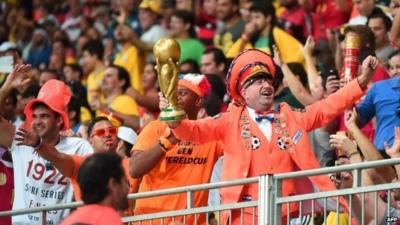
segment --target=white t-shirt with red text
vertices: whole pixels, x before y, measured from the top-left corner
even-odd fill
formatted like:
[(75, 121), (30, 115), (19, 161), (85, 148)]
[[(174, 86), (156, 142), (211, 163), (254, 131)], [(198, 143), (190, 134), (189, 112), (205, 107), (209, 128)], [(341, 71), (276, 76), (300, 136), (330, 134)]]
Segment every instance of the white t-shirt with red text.
[[(13, 206), (13, 210), (18, 209), (22, 209), (53, 205), (72, 202), (73, 197), (73, 189), (69, 179), (64, 176), (48, 161), (44, 159), (35, 152), (33, 148), (28, 146), (17, 146), (14, 140), (11, 150), (14, 167), (15, 195)], [(84, 155), (93, 153), (91, 145), (84, 139), (73, 137), (61, 137), (60, 142), (54, 147), (60, 152), (71, 155)], [(30, 225), (39, 223), (40, 213), (33, 213), (17, 216), (13, 216), (12, 221), (13, 225)], [(46, 220), (48, 225), (55, 225), (60, 223), (63, 219), (69, 215), (70, 210), (58, 210), (47, 212)]]

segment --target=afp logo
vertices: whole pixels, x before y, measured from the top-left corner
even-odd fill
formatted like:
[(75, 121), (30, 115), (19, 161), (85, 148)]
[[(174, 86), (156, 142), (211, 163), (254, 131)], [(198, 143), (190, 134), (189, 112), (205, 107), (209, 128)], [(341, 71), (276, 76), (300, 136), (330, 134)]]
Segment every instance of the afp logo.
[(396, 222), (400, 219), (397, 217), (387, 217), (386, 220), (386, 222)]

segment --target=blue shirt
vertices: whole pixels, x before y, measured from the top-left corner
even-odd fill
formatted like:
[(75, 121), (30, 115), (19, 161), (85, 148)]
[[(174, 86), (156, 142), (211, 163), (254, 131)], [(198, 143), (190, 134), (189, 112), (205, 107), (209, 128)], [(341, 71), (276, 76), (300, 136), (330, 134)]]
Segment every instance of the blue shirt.
[(368, 92), (363, 102), (361, 102), (357, 107), (357, 109), (362, 127), (368, 122), (375, 116), (376, 118), (376, 128), (375, 135), (374, 144), (378, 150), (383, 150), (385, 140), (390, 146), (393, 144), (394, 136), (394, 126), (400, 126), (400, 116), (396, 116), (396, 110), (400, 105), (400, 77), (395, 77), (390, 79), (381, 81), (374, 84)]

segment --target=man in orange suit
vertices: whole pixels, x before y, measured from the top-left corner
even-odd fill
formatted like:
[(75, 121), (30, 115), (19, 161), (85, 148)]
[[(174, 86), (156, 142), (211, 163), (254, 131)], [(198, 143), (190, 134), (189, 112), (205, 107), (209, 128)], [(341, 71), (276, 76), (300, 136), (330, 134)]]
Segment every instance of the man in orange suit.
[[(378, 63), (377, 59), (371, 56), (365, 59), (363, 63), (360, 76), (346, 86), (335, 93), (301, 111), (293, 110), (285, 103), (281, 103), (277, 108), (273, 108), (274, 90), (274, 79), (278, 68), (270, 56), (263, 52), (255, 49), (251, 49), (241, 53), (233, 60), (227, 75), (227, 83), (232, 103), (228, 111), (217, 117), (198, 120), (183, 120), (179, 122), (168, 122), (169, 127), (172, 128), (173, 133), (179, 140), (189, 140), (198, 144), (219, 140), (224, 143), (224, 163), (222, 171), (222, 180), (229, 180), (257, 176), (263, 174), (273, 174), (318, 168), (319, 164), (312, 150), (307, 136), (307, 132), (322, 126), (330, 121), (355, 103), (364, 93)], [(335, 189), (326, 176), (315, 176), (301, 180), (288, 180), (283, 182), (282, 189), (282, 196), (294, 195), (318, 189), (322, 191)], [(237, 202), (258, 200), (258, 190), (256, 184), (225, 188), (221, 190), (223, 204)], [(253, 210), (244, 210), (244, 224), (252, 222)], [(232, 211), (232, 224), (239, 224), (241, 219), (239, 211)], [(298, 212), (298, 206), (290, 205), (290, 217), (296, 216)], [(160, 97), (160, 109), (165, 107), (169, 104), (165, 98)], [(282, 210), (283, 220), (287, 215), (287, 210), (284, 206)], [(303, 215), (308, 212), (303, 207)], [(346, 207), (346, 203), (342, 201), (342, 205)], [(299, 181), (302, 185), (296, 185)]]

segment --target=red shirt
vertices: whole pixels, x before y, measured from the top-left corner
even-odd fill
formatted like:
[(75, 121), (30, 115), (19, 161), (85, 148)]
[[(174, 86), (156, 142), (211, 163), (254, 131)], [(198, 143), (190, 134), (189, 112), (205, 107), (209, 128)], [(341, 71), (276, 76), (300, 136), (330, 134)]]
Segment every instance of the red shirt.
[(306, 13), (303, 7), (299, 6), (298, 6), (294, 8), (289, 10), (290, 9), (285, 9), (282, 14), (280, 20), (281, 25), (282, 25), (286, 32), (287, 32), (301, 42), (304, 43), (309, 33), (306, 26)]
[(211, 47), (213, 44), (213, 38), (216, 32), (217, 23), (216, 22), (216, 18), (213, 16), (207, 14), (203, 11), (200, 11), (200, 12), (197, 17), (197, 24), (198, 28), (197, 35), (198, 39), (207, 47)]
[(383, 66), (382, 65), (378, 65), (378, 66), (372, 79), (373, 82), (377, 82), (383, 80), (385, 80), (391, 77), (389, 75)]
[[(315, 0), (315, 8), (312, 14), (312, 33), (315, 40), (322, 38), (327, 39), (327, 29), (339, 28), (343, 24), (348, 22), (349, 16), (339, 9), (334, 0)], [(346, 4), (351, 4), (352, 0), (345, 0), (349, 3)]]
[[(5, 161), (1, 159), (0, 160), (0, 211), (12, 210), (13, 195), (14, 187), (13, 166), (11, 162)], [(0, 217), (0, 224), (5, 225), (11, 225), (11, 217)]]

